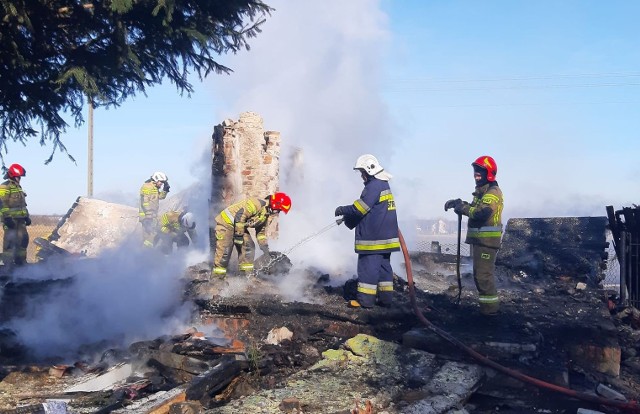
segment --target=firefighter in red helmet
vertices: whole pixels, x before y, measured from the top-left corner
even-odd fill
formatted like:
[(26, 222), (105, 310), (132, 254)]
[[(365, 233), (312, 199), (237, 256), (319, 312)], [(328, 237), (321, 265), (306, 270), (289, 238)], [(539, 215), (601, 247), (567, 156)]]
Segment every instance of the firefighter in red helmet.
[(283, 192), (277, 192), (263, 199), (257, 198), (247, 198), (231, 205), (218, 214), (215, 219), (215, 245), (213, 263), (211, 274), (212, 278), (226, 278), (227, 270), (234, 245), (238, 253), (239, 270), (248, 273), (253, 272), (254, 266), (255, 245), (249, 232), (248, 228), (254, 228), (258, 245), (264, 254), (269, 254), (269, 248), (266, 233), (268, 222), (270, 217), (277, 214), (281, 211), (287, 214), (291, 208), (291, 198)]
[(4, 265), (9, 264), (22, 265), (26, 263), (27, 249), (29, 242), (29, 236), (26, 227), (31, 225), (31, 220), (27, 209), (26, 196), (20, 184), (21, 178), (26, 175), (26, 170), (19, 164), (12, 164), (8, 168), (4, 176), (5, 180), (0, 186), (0, 212), (2, 219), (4, 229), (3, 248), (3, 252), (2, 256)]
[(476, 186), (473, 194), (473, 201), (469, 203), (460, 199), (450, 200), (445, 203), (445, 211), (451, 208), (457, 213), (468, 217), (467, 235), (465, 242), (471, 245), (473, 260), (473, 274), (479, 297), (480, 313), (487, 315), (495, 315), (499, 309), (499, 300), (497, 292), (495, 277), (495, 266), (496, 256), (501, 244), (502, 228), (503, 194), (496, 181), (497, 165), (493, 158), (485, 155), (477, 158), (472, 164)]

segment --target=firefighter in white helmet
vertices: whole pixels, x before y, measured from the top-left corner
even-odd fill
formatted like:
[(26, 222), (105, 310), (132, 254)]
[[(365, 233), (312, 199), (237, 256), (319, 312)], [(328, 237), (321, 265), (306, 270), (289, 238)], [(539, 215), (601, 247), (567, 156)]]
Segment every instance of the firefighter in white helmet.
[(140, 189), (140, 195), (139, 218), (143, 228), (143, 246), (153, 248), (157, 232), (159, 204), (159, 200), (165, 199), (170, 189), (167, 175), (162, 172), (154, 172), (149, 179), (144, 182)]
[(156, 238), (155, 245), (159, 250), (165, 254), (169, 254), (173, 251), (174, 243), (178, 249), (195, 244), (197, 238), (195, 217), (192, 212), (181, 210), (172, 210), (162, 214), (159, 219), (159, 230)]
[(337, 207), (335, 211), (335, 216), (342, 216), (345, 224), (349, 229), (355, 228), (355, 251), (358, 255), (357, 272), (358, 276), (357, 299), (349, 302), (349, 306), (355, 308), (363, 307), (368, 308), (372, 307), (376, 304), (383, 306), (391, 306), (393, 297), (393, 272), (390, 260), (391, 253), (400, 249), (399, 234), (395, 201), (388, 182), (392, 176), (383, 169), (376, 157), (370, 154), (364, 154), (357, 159), (354, 169), (360, 172), (364, 185), (360, 198), (351, 204)]

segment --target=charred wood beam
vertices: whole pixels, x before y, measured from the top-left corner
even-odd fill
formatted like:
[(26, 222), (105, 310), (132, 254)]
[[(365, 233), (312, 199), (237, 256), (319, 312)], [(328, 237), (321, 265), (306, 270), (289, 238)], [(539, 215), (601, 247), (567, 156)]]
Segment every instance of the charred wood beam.
[(198, 375), (207, 371), (212, 367), (206, 362), (195, 358), (164, 351), (150, 351), (147, 355), (150, 361), (152, 360), (170, 368), (181, 370), (193, 374)]
[(204, 399), (208, 402), (210, 394), (211, 396), (223, 389), (230, 384), (233, 379), (242, 372), (241, 363), (232, 356), (223, 356), (218, 360), (218, 364), (208, 371), (197, 376), (187, 385), (186, 392), (186, 400), (200, 400)]

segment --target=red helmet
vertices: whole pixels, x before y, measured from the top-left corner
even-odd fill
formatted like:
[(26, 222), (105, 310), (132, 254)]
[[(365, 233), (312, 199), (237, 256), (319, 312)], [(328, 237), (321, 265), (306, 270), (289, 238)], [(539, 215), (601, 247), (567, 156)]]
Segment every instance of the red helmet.
[(487, 172), (487, 180), (493, 183), (496, 179), (497, 169), (497, 165), (494, 159), (490, 156), (481, 156), (475, 160), (472, 164), (472, 166), (477, 166), (486, 170)]
[(26, 175), (26, 171), (21, 165), (14, 163), (8, 167), (7, 174), (9, 178), (11, 178), (22, 177)]
[(283, 211), (286, 215), (291, 208), (291, 201), (290, 197), (286, 194), (281, 192), (276, 192), (278, 193), (272, 194), (269, 198), (269, 207), (273, 210)]

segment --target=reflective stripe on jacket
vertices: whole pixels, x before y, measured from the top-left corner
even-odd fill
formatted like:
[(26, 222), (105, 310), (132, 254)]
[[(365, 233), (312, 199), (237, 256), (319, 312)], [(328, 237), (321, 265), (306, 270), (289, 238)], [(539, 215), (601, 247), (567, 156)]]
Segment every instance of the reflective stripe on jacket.
[(496, 182), (491, 182), (480, 187), (477, 187), (473, 194), (474, 198), (469, 207), (462, 213), (469, 216), (466, 240), (467, 244), (475, 244), (495, 248), (500, 247), (503, 228), (501, 218), (503, 207), (503, 196), (501, 190)]
[(388, 182), (372, 177), (366, 183), (360, 198), (351, 205), (343, 207), (345, 223), (358, 223), (355, 227), (355, 252), (359, 254), (377, 254), (398, 251), (400, 247), (396, 209), (395, 201)]
[(149, 179), (140, 187), (140, 197), (139, 216), (140, 220), (157, 218), (159, 207), (159, 200), (166, 198), (167, 194), (165, 191), (159, 191), (154, 181)]
[(216, 223), (227, 225), (233, 228), (234, 232), (234, 236), (239, 238), (244, 236), (245, 231), (249, 228), (254, 228), (256, 233), (256, 238), (261, 247), (267, 243), (266, 231), (269, 217), (266, 206), (266, 201), (256, 198), (248, 198), (233, 204), (222, 211), (215, 219)]
[(28, 210), (27, 209), (26, 196), (19, 183), (13, 180), (9, 179), (0, 184), (0, 214), (3, 218), (7, 217), (18, 218), (25, 218), (29, 216)]
[(189, 237), (192, 242), (194, 242), (196, 237), (196, 232), (195, 228), (188, 228), (183, 225), (180, 219), (180, 217), (183, 212), (181, 211), (168, 211), (160, 216), (159, 222), (160, 228), (160, 232), (167, 235), (178, 236), (186, 233)]

